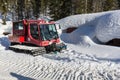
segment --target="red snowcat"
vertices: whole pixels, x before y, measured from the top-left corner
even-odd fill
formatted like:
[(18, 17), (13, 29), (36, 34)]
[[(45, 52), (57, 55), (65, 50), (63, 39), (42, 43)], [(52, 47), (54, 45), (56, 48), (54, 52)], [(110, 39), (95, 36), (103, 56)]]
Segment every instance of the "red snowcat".
[(24, 52), (35, 56), (40, 54), (52, 52), (61, 51), (62, 49), (66, 49), (66, 45), (62, 43), (60, 43), (60, 39), (58, 35), (57, 29), (55, 23), (56, 22), (50, 21), (50, 22), (43, 20), (20, 20), (22, 21), (14, 22), (13, 23), (13, 31), (11, 35), (9, 35), (9, 39), (11, 43), (10, 49), (18, 52)]

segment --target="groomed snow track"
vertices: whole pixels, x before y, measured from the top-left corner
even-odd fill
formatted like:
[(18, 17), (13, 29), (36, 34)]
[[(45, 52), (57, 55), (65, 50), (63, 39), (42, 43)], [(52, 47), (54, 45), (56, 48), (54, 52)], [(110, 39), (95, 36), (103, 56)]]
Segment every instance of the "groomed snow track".
[(29, 54), (35, 56), (42, 55), (40, 54), (45, 54), (46, 52), (46, 51), (45, 47), (41, 47), (33, 46), (21, 45), (17, 44), (19, 45), (13, 45), (9, 47), (9, 49), (15, 51), (15, 52), (19, 52)]
[[(114, 62), (112, 65), (111, 62), (105, 62), (103, 63), (94, 59), (90, 56), (82, 54), (77, 54), (73, 52), (67, 51), (63, 52), (58, 54), (67, 54), (68, 52), (71, 53), (75, 54), (73, 56), (69, 54), (70, 57), (75, 57), (75, 55), (76, 55), (77, 60), (78, 58), (77, 62), (73, 62), (75, 61), (71, 59), (71, 61), (69, 62), (63, 61), (59, 61), (50, 59), (40, 56), (33, 57), (29, 55), (21, 54), (17, 54), (16, 56), (16, 53), (8, 53), (11, 51), (6, 51), (6, 53), (2, 54), (0, 54), (0, 70), (1, 68), (3, 72), (10, 73), (9, 75), (15, 74), (19, 76), (25, 76), (26, 80), (61, 80), (119, 80), (120, 78), (120, 65), (114, 66)], [(3, 77), (7, 75), (8, 74), (2, 74), (2, 77), (0, 74), (0, 79), (5, 80), (10, 80), (10, 78), (8, 77)], [(84, 60), (85, 56), (87, 56), (86, 59), (85, 58)], [(11, 80), (15, 80), (13, 79), (11, 78)], [(28, 79), (26, 78), (30, 78), (31, 79)], [(3, 52), (1, 51), (0, 51), (1, 53)], [(15, 77), (14, 75), (13, 77)]]

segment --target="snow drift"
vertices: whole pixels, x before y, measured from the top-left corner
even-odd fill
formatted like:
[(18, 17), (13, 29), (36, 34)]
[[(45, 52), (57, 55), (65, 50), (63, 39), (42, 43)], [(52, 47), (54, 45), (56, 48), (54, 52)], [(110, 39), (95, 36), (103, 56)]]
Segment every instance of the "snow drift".
[(11, 33), (12, 29), (12, 22), (11, 21), (7, 21), (5, 26), (4, 24), (3, 26), (2, 21), (2, 20), (0, 18), (0, 35), (4, 33), (4, 32), (8, 32)]
[(107, 42), (115, 38), (120, 38), (120, 11), (118, 11), (116, 12), (107, 14), (101, 17), (96, 27), (96, 35), (99, 40), (103, 42)]
[(59, 23), (62, 29), (65, 29), (69, 27), (78, 27), (82, 25), (96, 26), (96, 25), (98, 21), (101, 17), (102, 16), (107, 15), (105, 14), (110, 14), (115, 13), (120, 11), (118, 10), (113, 10), (115, 11), (111, 11), (96, 13), (86, 14), (74, 15), (66, 17), (55, 22)]
[(84, 26), (86, 27), (81, 27), (77, 29), (73, 32), (69, 34), (65, 33), (64, 32), (61, 36), (61, 40), (62, 40), (67, 43), (78, 45), (84, 46), (88, 46), (89, 44), (93, 44), (95, 43), (91, 40), (94, 36), (94, 32), (91, 31), (94, 31), (94, 27), (88, 26)]
[[(92, 39), (97, 38), (98, 40), (102, 42), (106, 42), (114, 38), (120, 38), (119, 34), (120, 32), (120, 18), (119, 20), (120, 15), (118, 14), (120, 14), (120, 10), (114, 10), (116, 11), (112, 11), (97, 13), (89, 14), (73, 15), (62, 19), (57, 21), (57, 24), (58, 22), (61, 26), (61, 27), (63, 30), (69, 27), (84, 27), (88, 28), (89, 25), (89, 27), (93, 27), (95, 28), (91, 30), (92, 34), (92, 35), (89, 36), (88, 34), (88, 36)], [(81, 31), (85, 29), (81, 28)], [(89, 30), (85, 30), (87, 31), (91, 32)], [(85, 32), (86, 35), (87, 32)], [(92, 36), (92, 38), (90, 37)]]
[[(98, 42), (101, 43), (98, 41), (104, 42), (108, 41), (114, 38), (119, 38), (120, 29), (119, 23), (119, 19), (115, 16), (119, 16), (120, 11), (119, 10), (115, 11), (111, 11), (99, 13), (80, 15), (71, 16), (60, 20), (57, 22), (62, 22), (59, 24), (64, 25), (60, 27), (64, 27), (62, 29), (73, 26), (77, 26), (79, 28), (77, 29), (71, 33), (67, 33), (61, 34), (61, 40), (67, 43), (68, 47), (71, 49), (81, 53), (87, 54), (91, 54), (96, 56), (96, 58), (113, 59), (119, 59), (120, 57), (120, 52), (119, 54), (120, 49), (119, 47), (107, 46), (103, 45), (99, 45)], [(85, 20), (80, 20), (80, 17), (84, 19)], [(70, 22), (68, 22), (72, 20), (75, 19), (74, 21)], [(113, 55), (114, 54), (116, 55)]]

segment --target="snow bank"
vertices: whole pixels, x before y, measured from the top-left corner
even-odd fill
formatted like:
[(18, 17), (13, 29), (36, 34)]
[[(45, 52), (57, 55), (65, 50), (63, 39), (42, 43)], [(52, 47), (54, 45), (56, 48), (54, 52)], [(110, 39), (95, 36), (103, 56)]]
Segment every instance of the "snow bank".
[(10, 44), (8, 37), (3, 35), (4, 32), (11, 32), (12, 30), (12, 22), (11, 21), (7, 21), (5, 26), (4, 24), (3, 26), (2, 21), (2, 20), (0, 18), (0, 49), (9, 49), (7, 48), (11, 45)]
[[(120, 30), (120, 20), (119, 18), (120, 10), (114, 10), (116, 11), (112, 11), (97, 13), (88, 14), (74, 15), (70, 16), (57, 21), (57, 24), (58, 22), (63, 30), (69, 27), (80, 27), (78, 28), (82, 27), (86, 27), (86, 29), (88, 28), (88, 26), (94, 27), (95, 30), (85, 30), (82, 28), (80, 29), (83, 29), (80, 32), (83, 30), (84, 30), (84, 35), (85, 34), (87, 34), (87, 36), (88, 36), (93, 40), (95, 38), (96, 38), (100, 41), (102, 42), (106, 42), (114, 38), (120, 38), (119, 34)], [(90, 36), (88, 35), (89, 33), (90, 35)], [(92, 39), (91, 37), (92, 35)]]
[[(94, 55), (98, 58), (111, 59), (119, 59), (120, 57), (120, 52), (119, 54), (120, 48), (111, 46), (100, 45), (95, 43), (95, 40), (99, 39), (102, 42), (108, 41), (112, 39), (113, 38), (120, 38), (119, 34), (120, 30), (119, 22), (120, 24), (120, 19), (118, 19), (118, 17), (120, 13), (120, 11), (118, 10), (116, 11), (111, 11), (99, 13), (80, 15), (72, 16), (65, 18), (60, 21), (63, 26), (63, 30), (64, 29), (68, 27), (71, 27), (71, 25), (74, 26), (78, 26), (78, 29), (77, 29), (71, 33), (68, 34), (66, 33), (61, 34), (61, 40), (65, 42), (71, 50), (74, 50), (81, 53)], [(77, 17), (80, 16), (85, 20), (80, 20), (80, 17)], [(72, 19), (77, 19), (72, 22), (68, 22), (71, 20), (74, 20)], [(87, 18), (88, 16), (88, 20)], [(79, 22), (81, 23), (78, 23)]]
[(107, 42), (115, 38), (120, 38), (120, 11), (117, 11), (117, 12), (105, 15), (101, 17), (97, 25), (96, 30), (96, 35), (99, 40), (103, 42)]
[[(61, 40), (67, 43), (72, 44), (83, 46), (89, 46), (90, 44), (94, 44), (94, 42), (90, 39), (94, 37), (94, 31), (94, 27), (88, 26), (83, 27), (85, 26), (82, 27), (79, 27), (78, 29), (73, 32), (69, 34), (65, 33), (61, 35)], [(91, 32), (92, 30), (93, 32), (93, 33)]]
[(114, 13), (119, 11), (120, 10), (116, 10), (114, 11), (110, 11), (97, 13), (87, 14), (74, 15), (66, 17), (66, 18), (61, 19), (55, 22), (59, 23), (62, 29), (65, 29), (69, 27), (78, 27), (82, 25), (91, 26), (97, 26), (95, 25), (99, 22), (98, 21), (101, 17), (102, 16), (110, 13)]
[(4, 33), (2, 32), (7, 32), (11, 33), (12, 29), (12, 22), (11, 21), (7, 21), (5, 26), (4, 24), (3, 26), (2, 21), (2, 20), (0, 18), (0, 35)]
[[(94, 29), (94, 27), (85, 27), (87, 28), (83, 30), (83, 29), (80, 28), (82, 27), (79, 28), (73, 32), (69, 34), (65, 33), (61, 35), (61, 40), (65, 42), (70, 50), (75, 50), (77, 52), (85, 54), (92, 55), (96, 56), (96, 58), (103, 59), (111, 60), (115, 60), (120, 58), (120, 54), (119, 51), (120, 53), (120, 48), (118, 47), (109, 46), (101, 45), (94, 43), (92, 39), (93, 39), (91, 35), (93, 35), (94, 35), (94, 31), (93, 34), (92, 33), (91, 31), (95, 30)], [(83, 31), (83, 32), (81, 31), (82, 29)], [(89, 32), (90, 31), (90, 34)], [(85, 32), (87, 33), (84, 33)]]
[(11, 21), (7, 21), (5, 26), (4, 24), (3, 26), (2, 21), (0, 18), (0, 50), (3, 49), (8, 49), (9, 45), (10, 47), (10, 42), (8, 38), (8, 37), (3, 35), (4, 32), (8, 32), (11, 33), (12, 29), (12, 22)]

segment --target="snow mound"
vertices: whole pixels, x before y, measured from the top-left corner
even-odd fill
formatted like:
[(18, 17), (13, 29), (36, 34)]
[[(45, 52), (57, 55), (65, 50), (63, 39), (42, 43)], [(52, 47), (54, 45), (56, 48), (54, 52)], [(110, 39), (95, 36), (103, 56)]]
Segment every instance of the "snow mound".
[(102, 17), (101, 18), (99, 21), (99, 22), (96, 27), (96, 35), (98, 39), (102, 42), (107, 42), (115, 38), (120, 38), (120, 33), (119, 35), (120, 31), (120, 17), (119, 19), (120, 15), (120, 11), (117, 11), (117, 12), (105, 15)]
[(94, 42), (87, 36), (80, 36), (73, 34), (65, 34), (61, 35), (62, 42), (63, 41), (66, 43), (77, 45), (86, 47), (92, 45), (90, 44), (94, 44)]
[(98, 13), (86, 14), (74, 15), (66, 17), (55, 22), (59, 23), (62, 29), (65, 29), (69, 27), (78, 27), (82, 25), (90, 26), (94, 26), (92, 27), (96, 26), (96, 25), (101, 17), (101, 16), (111, 13), (115, 13), (119, 11), (120, 10), (116, 10), (112, 11), (102, 12)]
[(85, 46), (91, 46), (89, 45), (94, 44), (93, 40), (91, 40), (95, 37), (94, 33), (95, 27), (87, 26), (82, 26), (80, 27), (71, 33), (69, 34), (65, 33), (61, 35), (61, 40), (67, 43), (73, 44), (77, 45), (75, 44), (82, 46), (80, 45)]
[[(94, 20), (98, 17), (96, 15), (96, 17), (91, 14), (84, 14), (80, 15), (73, 15), (62, 19), (56, 22), (59, 23), (62, 29), (65, 29), (69, 27), (77, 27), (81, 25), (83, 25), (90, 22), (91, 21), (95, 22), (93, 21), (97, 22)], [(91, 25), (95, 25), (93, 24), (95, 23), (91, 24)], [(92, 17), (91, 18), (91, 16), (92, 16)]]
[[(77, 31), (75, 33), (83, 36), (84, 35), (88, 36), (89, 37), (94, 41), (93, 39), (95, 38), (97, 41), (97, 39), (101, 42), (107, 42), (115, 38), (120, 38), (120, 34), (119, 36), (120, 30), (120, 20), (119, 18), (120, 10), (114, 10), (116, 11), (111, 11), (96, 13), (89, 14), (73, 15), (62, 19), (57, 21), (57, 24), (58, 22), (63, 30), (69, 27), (79, 27)], [(73, 36), (77, 36), (79, 35), (75, 35)], [(91, 28), (92, 26), (93, 28), (93, 29)], [(74, 33), (75, 32), (71, 33), (74, 34)]]
[(0, 18), (0, 35), (4, 33), (5, 32), (7, 32), (11, 33), (12, 31), (12, 22), (11, 21), (7, 21), (5, 26), (4, 24), (3, 26), (2, 21), (2, 20)]
[[(120, 25), (119, 27), (120, 19), (118, 19), (119, 13), (120, 15), (120, 10), (118, 10), (116, 11), (105, 12), (99, 13), (88, 14), (82, 15), (84, 14), (80, 15), (82, 19), (83, 17), (84, 19), (83, 21), (78, 17), (77, 17), (78, 15), (74, 16), (72, 16), (62, 19), (60, 24), (64, 26), (60, 26), (64, 29), (67, 27), (71, 27), (70, 25), (79, 27), (76, 30), (71, 33), (62, 33), (61, 36), (60, 35), (62, 41), (66, 43), (69, 49), (74, 50), (78, 52), (86, 54), (90, 54), (94, 55), (98, 58), (113, 59), (119, 59), (120, 57), (120, 53), (119, 55), (120, 48), (118, 47), (110, 46), (100, 45), (96, 43), (99, 43), (104, 42), (109, 40), (113, 38), (120, 38), (119, 34), (120, 30)], [(69, 22), (69, 18), (71, 20), (75, 19), (73, 18), (77, 19), (72, 22)], [(83, 22), (83, 23), (84, 24), (80, 23), (78, 25), (78, 22)], [(85, 23), (84, 21), (85, 20)], [(113, 55), (114, 54), (116, 55)]]

